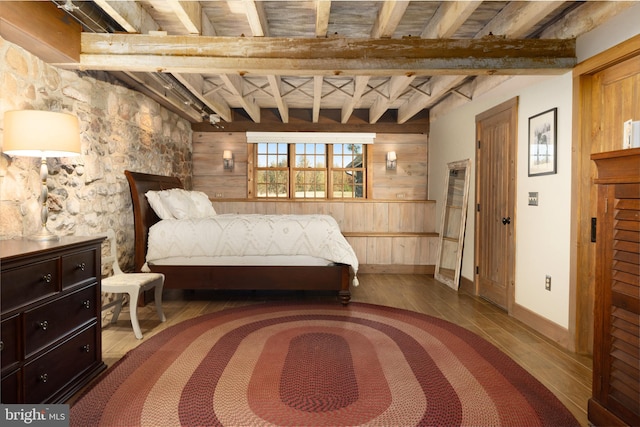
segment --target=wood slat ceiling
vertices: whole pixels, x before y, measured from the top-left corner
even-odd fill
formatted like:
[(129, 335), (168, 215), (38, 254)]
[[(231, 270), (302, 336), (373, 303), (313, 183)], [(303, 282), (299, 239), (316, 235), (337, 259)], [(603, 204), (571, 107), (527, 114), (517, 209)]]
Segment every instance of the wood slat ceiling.
[[(80, 64), (58, 64), (88, 70), (107, 70), (134, 87), (143, 88), (167, 107), (196, 123), (208, 123), (211, 117), (219, 117), (224, 125), (241, 119), (255, 124), (275, 120), (287, 124), (294, 110), (306, 110), (309, 123), (319, 123), (324, 111), (340, 111), (339, 123), (348, 124), (357, 115), (370, 124), (386, 121), (402, 124), (424, 116), (436, 105), (453, 108), (514, 75), (564, 73), (575, 64), (575, 50), (567, 58), (565, 38), (571, 40), (628, 8), (634, 2), (514, 1), (364, 1), (334, 0), (292, 1), (228, 0), (224, 1), (132, 0), (97, 0), (93, 2), (54, 0), (84, 25)], [(437, 54), (431, 54), (429, 42), (452, 41)], [(554, 41), (544, 50), (534, 42), (543, 40)], [(229, 46), (223, 52), (214, 52), (216, 45)], [(86, 24), (89, 13), (97, 25)], [(273, 52), (274, 61), (262, 66)], [(481, 53), (473, 52), (474, 46), (480, 46)], [(524, 56), (516, 58), (515, 49)], [(309, 42), (324, 39), (326, 43)], [(524, 43), (513, 47), (515, 41)]]

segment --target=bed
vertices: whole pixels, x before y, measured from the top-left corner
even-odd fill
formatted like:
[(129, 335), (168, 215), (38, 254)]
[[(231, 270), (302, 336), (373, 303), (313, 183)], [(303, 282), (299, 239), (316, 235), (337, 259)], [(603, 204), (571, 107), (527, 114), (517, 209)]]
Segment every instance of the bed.
[[(187, 234), (183, 231), (165, 231), (179, 225), (180, 220), (161, 219), (151, 206), (146, 195), (166, 190), (183, 188), (181, 181), (176, 177), (125, 171), (131, 192), (134, 217), (135, 239), (135, 252), (134, 256), (135, 270), (159, 272), (165, 275), (165, 288), (199, 290), (266, 290), (289, 291), (336, 291), (340, 302), (345, 305), (351, 300), (351, 284), (357, 285), (357, 260), (350, 247), (340, 249), (340, 262), (297, 253), (293, 255), (262, 256), (258, 255), (217, 257), (202, 252), (210, 239), (192, 247), (198, 246), (199, 253), (190, 253), (185, 256), (177, 256), (178, 247), (186, 245), (173, 242), (158, 246), (160, 236), (175, 239), (177, 234)], [(227, 221), (220, 228), (229, 228), (234, 219), (226, 214), (214, 219)], [(187, 224), (185, 229), (192, 233), (194, 225)], [(269, 221), (279, 221), (281, 218), (265, 218)], [(283, 244), (289, 248), (296, 245)], [(154, 253), (156, 258), (148, 259)], [(344, 239), (341, 234), (336, 239)], [(169, 229), (163, 227), (170, 225)]]

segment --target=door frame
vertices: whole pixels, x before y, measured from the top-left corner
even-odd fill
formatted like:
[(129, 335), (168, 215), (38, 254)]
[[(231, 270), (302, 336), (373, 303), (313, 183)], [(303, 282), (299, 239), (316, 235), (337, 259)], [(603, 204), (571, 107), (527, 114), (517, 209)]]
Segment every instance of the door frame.
[(594, 249), (590, 240), (592, 208), (596, 202), (592, 197), (595, 192), (595, 185), (591, 182), (594, 167), (590, 158), (592, 147), (591, 143), (592, 121), (591, 114), (593, 102), (591, 95), (594, 74), (625, 61), (640, 54), (640, 34), (578, 64), (573, 70), (573, 110), (572, 125), (573, 145), (571, 163), (571, 180), (576, 184), (571, 195), (571, 217), (579, 220), (571, 222), (570, 239), (570, 276), (569, 337), (568, 348), (574, 352), (591, 354), (593, 331), (593, 307), (594, 301), (593, 278), (596, 269), (592, 262)]
[[(518, 97), (514, 97), (476, 116), (476, 153), (475, 198), (474, 255), (474, 265), (478, 266), (482, 255), (479, 246), (480, 223), (478, 210), (479, 190), (482, 179), (480, 172), (479, 125), (479, 121), (510, 109), (510, 138), (508, 150), (510, 159), (507, 177), (508, 181), (508, 193), (509, 206), (507, 206), (507, 215), (511, 217), (510, 231), (507, 246), (508, 258), (506, 262), (507, 274), (507, 312), (511, 315), (515, 300), (515, 290), (516, 232), (516, 203), (517, 149), (518, 133), (517, 129), (518, 123)], [(479, 280), (477, 270), (474, 276), (474, 287), (475, 295), (479, 295)]]

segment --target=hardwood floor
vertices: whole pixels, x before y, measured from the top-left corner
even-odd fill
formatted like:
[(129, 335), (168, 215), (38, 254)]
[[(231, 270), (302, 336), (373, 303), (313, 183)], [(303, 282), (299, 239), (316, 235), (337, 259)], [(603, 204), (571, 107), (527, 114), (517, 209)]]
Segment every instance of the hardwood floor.
[[(359, 276), (360, 286), (353, 289), (352, 301), (390, 306), (424, 313), (450, 321), (476, 333), (495, 345), (510, 356), (553, 392), (567, 407), (583, 426), (587, 426), (587, 401), (591, 394), (592, 358), (569, 352), (529, 328), (524, 324), (510, 317), (502, 310), (482, 299), (465, 293), (458, 293), (436, 281), (430, 276), (416, 275), (363, 274)], [(128, 307), (123, 309), (117, 324), (106, 326), (103, 330), (103, 359), (110, 366), (122, 357), (125, 353), (164, 329), (189, 318), (232, 307), (262, 302), (268, 300), (312, 299), (335, 300), (335, 296), (323, 294), (295, 293), (225, 293), (199, 292), (188, 295), (176, 290), (165, 290), (163, 306), (167, 320), (164, 324), (159, 322), (152, 303), (138, 309), (141, 328), (144, 336), (143, 340), (136, 340), (131, 329)]]

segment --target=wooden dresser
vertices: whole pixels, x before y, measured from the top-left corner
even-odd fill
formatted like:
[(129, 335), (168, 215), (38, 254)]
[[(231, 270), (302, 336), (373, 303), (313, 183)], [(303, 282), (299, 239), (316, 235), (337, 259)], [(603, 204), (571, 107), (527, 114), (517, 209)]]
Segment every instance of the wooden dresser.
[(60, 241), (39, 243), (22, 239), (0, 240), (1, 336), (1, 390), (0, 399), (2, 403), (63, 403), (106, 367), (102, 360), (100, 317), (100, 293), (101, 247), (102, 238), (63, 237)]
[(640, 425), (640, 148), (618, 151), (593, 154), (592, 158), (597, 166), (598, 201), (596, 251), (596, 282), (594, 316), (593, 393), (588, 405), (588, 420), (596, 426)]

